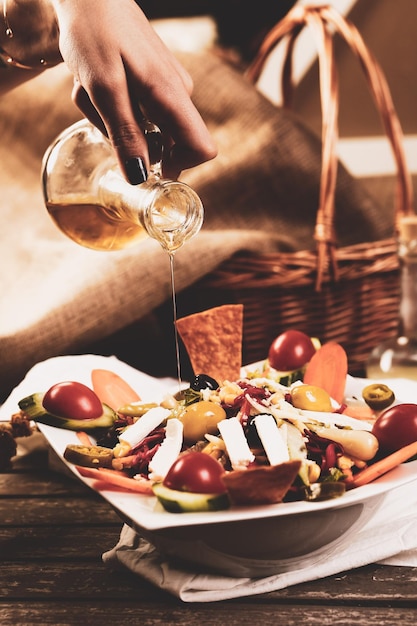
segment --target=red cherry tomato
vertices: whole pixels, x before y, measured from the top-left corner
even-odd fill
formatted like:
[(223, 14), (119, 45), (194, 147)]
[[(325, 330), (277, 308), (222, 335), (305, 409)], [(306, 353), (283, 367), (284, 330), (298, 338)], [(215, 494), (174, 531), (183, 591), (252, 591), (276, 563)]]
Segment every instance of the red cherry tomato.
[(387, 453), (391, 453), (411, 443), (417, 441), (417, 404), (407, 403), (392, 406), (381, 413), (373, 425), (372, 432), (377, 438), (379, 443), (380, 449)]
[(53, 385), (45, 394), (42, 403), (45, 410), (57, 416), (72, 419), (91, 419), (99, 417), (103, 414), (103, 406), (100, 400), (93, 390), (81, 383), (72, 381), (66, 381)]
[(310, 337), (301, 331), (295, 330), (288, 330), (277, 337), (272, 343), (269, 349), (268, 358), (271, 367), (279, 371), (285, 372), (300, 369), (310, 360), (316, 351), (316, 349)]
[(179, 456), (173, 464), (164, 479), (163, 484), (168, 488), (180, 491), (186, 491), (194, 493), (205, 493), (216, 494), (225, 493), (226, 489), (221, 477), (224, 473), (224, 469), (221, 464), (212, 457), (207, 454), (200, 452), (189, 452)]

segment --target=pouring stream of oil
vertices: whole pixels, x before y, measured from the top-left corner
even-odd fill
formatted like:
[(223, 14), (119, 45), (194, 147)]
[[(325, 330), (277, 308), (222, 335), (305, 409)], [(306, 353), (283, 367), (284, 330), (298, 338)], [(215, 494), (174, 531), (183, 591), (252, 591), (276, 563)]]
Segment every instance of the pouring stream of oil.
[(168, 252), (169, 259), (170, 265), (172, 298), (173, 310), (174, 336), (176, 357), (176, 361), (178, 382), (178, 391), (181, 392), (181, 385), (182, 381), (181, 376), (181, 369), (179, 347), (179, 340), (177, 326), (177, 316), (176, 293), (175, 287), (174, 264), (174, 252)]

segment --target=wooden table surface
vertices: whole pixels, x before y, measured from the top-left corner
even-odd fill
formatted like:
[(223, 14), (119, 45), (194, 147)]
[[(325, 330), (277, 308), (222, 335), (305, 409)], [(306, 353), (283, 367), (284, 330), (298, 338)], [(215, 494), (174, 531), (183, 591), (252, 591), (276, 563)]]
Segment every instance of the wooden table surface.
[(50, 468), (47, 451), (41, 445), (36, 452), (16, 459), (11, 470), (0, 474), (0, 626), (59, 625), (153, 625), (188, 624), (264, 625), (362, 625), (415, 625), (417, 621), (417, 568), (393, 567), (372, 565), (325, 579), (258, 596), (213, 603), (184, 603), (127, 571), (115, 571), (101, 561), (102, 552), (114, 546), (119, 536), (122, 522), (112, 508), (96, 494), (77, 480)]

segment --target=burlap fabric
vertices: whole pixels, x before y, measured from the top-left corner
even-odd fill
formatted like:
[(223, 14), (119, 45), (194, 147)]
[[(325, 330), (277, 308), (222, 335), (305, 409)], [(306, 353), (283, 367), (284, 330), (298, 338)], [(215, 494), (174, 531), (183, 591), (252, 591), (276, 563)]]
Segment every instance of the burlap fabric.
[[(128, 327), (145, 328), (146, 341), (133, 344), (127, 339), (133, 362), (140, 353), (143, 368), (152, 355), (161, 366), (172, 346), (156, 346), (149, 331), (150, 313), (171, 300), (168, 257), (154, 240), (146, 240), (127, 251), (104, 253), (83, 249), (65, 238), (53, 225), (44, 207), (40, 182), (41, 159), (46, 148), (55, 135), (81, 116), (69, 101), (72, 79), (61, 65), (3, 97), (0, 102), (0, 169), (2, 230), (1, 235), (2, 269), (0, 276), (0, 365), (1, 397), (5, 396), (33, 364), (51, 356), (95, 349), (98, 353), (107, 340)], [(312, 248), (320, 171), (320, 141), (294, 115), (274, 107), (244, 78), (212, 51), (181, 58), (195, 80), (195, 101), (218, 142), (219, 154), (216, 160), (184, 173), (183, 179), (194, 187), (202, 197), (206, 211), (205, 224), (200, 234), (175, 255), (176, 285), (179, 293), (239, 250), (269, 251)], [(383, 238), (392, 234), (392, 216), (382, 213), (379, 206), (344, 169), (340, 168), (337, 195), (336, 231), (340, 245)], [(151, 322), (155, 337), (161, 336), (156, 323)], [(110, 349), (117, 354), (117, 340)]]

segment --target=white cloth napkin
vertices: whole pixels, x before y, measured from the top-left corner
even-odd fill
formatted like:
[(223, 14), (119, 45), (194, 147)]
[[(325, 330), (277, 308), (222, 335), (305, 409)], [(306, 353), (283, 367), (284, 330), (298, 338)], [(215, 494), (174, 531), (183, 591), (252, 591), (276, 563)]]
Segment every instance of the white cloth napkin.
[(103, 554), (103, 560), (113, 566), (123, 566), (185, 602), (212, 602), (239, 597), (256, 595), (281, 589), (304, 582), (322, 578), (369, 564), (378, 562), (383, 564), (417, 566), (417, 480), (395, 490), (387, 495), (383, 506), (375, 515), (355, 536), (349, 535), (346, 540), (335, 547), (321, 554), (313, 564), (307, 559), (286, 572), (262, 578), (237, 578), (218, 575), (197, 573), (168, 561), (161, 557), (156, 548), (127, 525), (123, 526), (120, 539), (116, 546)]

